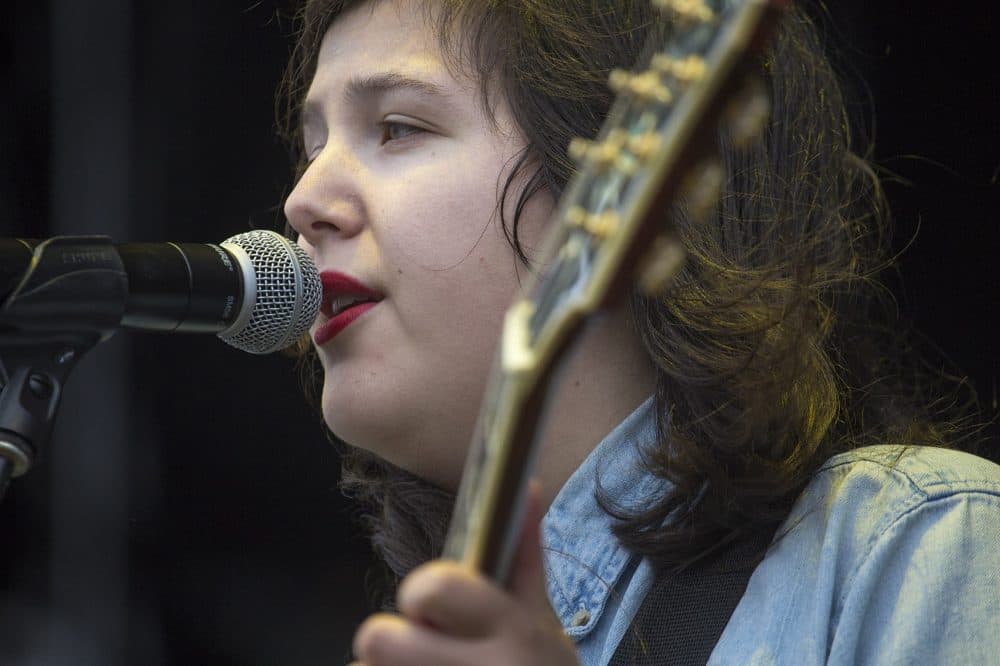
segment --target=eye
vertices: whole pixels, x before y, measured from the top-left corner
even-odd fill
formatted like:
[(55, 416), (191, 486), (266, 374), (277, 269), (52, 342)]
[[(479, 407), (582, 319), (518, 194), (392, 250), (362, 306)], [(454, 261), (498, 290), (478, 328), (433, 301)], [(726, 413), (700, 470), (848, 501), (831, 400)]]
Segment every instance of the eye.
[(401, 140), (420, 133), (426, 130), (416, 126), (396, 121), (384, 121), (380, 123), (382, 129), (381, 144)]

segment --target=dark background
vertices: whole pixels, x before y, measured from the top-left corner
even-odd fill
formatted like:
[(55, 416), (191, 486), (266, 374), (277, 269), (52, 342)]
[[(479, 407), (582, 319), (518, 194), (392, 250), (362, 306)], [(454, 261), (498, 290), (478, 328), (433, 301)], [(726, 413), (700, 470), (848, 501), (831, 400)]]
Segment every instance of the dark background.
[[(336, 487), (339, 461), (316, 416), (303, 402), (291, 361), (280, 356), (249, 357), (210, 338), (121, 332), (83, 359), (68, 385), (52, 443), (45, 459), (14, 483), (0, 507), (0, 664), (313, 664), (346, 662), (352, 630), (367, 612), (363, 586), (369, 554)], [(290, 24), (275, 12), (291, 3), (238, 0), (151, 2), (53, 0), (38, 3), (16, 0), (0, 22), (0, 235), (13, 236), (101, 233), (125, 240), (217, 241), (250, 228), (276, 228), (289, 176), (287, 158), (274, 136), (272, 96), (290, 46)], [(899, 307), (969, 379), (990, 418), (997, 414), (996, 272), (997, 208), (1000, 203), (1000, 104), (996, 71), (997, 11), (992, 3), (965, 3), (960, 12), (939, 3), (841, 1), (823, 22), (859, 101), (856, 114), (875, 138), (874, 160), (896, 177), (887, 186), (897, 225), (897, 248), (913, 243), (899, 261)]]

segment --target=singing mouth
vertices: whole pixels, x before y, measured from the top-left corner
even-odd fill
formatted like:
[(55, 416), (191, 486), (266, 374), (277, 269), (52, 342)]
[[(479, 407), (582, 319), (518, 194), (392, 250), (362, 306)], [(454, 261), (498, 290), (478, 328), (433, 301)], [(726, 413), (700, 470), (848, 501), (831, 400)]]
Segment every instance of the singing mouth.
[(333, 318), (351, 307), (360, 303), (374, 302), (370, 299), (362, 296), (343, 295), (345, 296), (335, 296), (324, 304), (324, 314), (329, 318)]
[(323, 287), (323, 299), (321, 303), (321, 312), (327, 320), (314, 332), (314, 339), (317, 345), (323, 345), (333, 338), (362, 315), (374, 307), (384, 298), (382, 294), (354, 278), (336, 271), (323, 271), (320, 276)]

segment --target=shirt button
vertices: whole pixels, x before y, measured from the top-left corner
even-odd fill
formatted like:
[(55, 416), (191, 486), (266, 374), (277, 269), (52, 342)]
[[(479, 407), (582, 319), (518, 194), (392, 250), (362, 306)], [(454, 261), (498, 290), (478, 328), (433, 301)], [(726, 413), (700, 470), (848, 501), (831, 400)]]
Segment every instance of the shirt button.
[(580, 627), (586, 625), (589, 621), (591, 616), (589, 612), (585, 609), (581, 609), (575, 613), (571, 620), (571, 625), (574, 627)]

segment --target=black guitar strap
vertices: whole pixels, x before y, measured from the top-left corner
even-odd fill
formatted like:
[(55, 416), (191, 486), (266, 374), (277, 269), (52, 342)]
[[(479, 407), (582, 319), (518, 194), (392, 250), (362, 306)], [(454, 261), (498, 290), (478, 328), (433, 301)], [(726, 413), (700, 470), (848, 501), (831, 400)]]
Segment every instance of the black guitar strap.
[(705, 664), (744, 593), (752, 573), (761, 560), (773, 536), (773, 530), (737, 541), (710, 559), (692, 566), (679, 573), (658, 575), (608, 666), (682, 665)]

